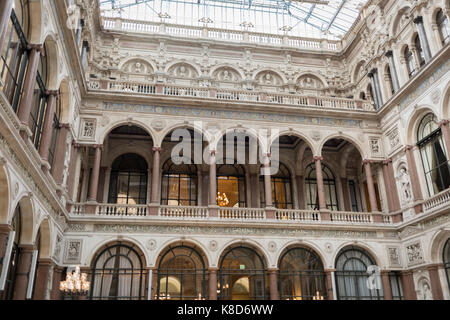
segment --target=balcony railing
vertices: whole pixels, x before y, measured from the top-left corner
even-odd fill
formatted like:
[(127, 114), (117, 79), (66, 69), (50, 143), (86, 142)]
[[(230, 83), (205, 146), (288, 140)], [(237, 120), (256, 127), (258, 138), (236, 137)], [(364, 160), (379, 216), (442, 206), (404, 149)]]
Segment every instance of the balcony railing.
[(312, 210), (308, 211), (304, 210), (293, 210), (285, 209), (283, 210), (276, 210), (276, 212), (275, 216), (276, 220), (289, 221), (320, 221), (320, 213), (317, 211)]
[(446, 207), (450, 207), (449, 205), (450, 201), (450, 188), (449, 188), (436, 195), (425, 201), (423, 205), (423, 209), (425, 213)]
[[(336, 222), (357, 223), (373, 223), (372, 215), (370, 213), (348, 212), (331, 212), (331, 220)], [(385, 220), (384, 223), (386, 223)]]
[(252, 208), (234, 208), (222, 207), (224, 208), (219, 208), (219, 212), (218, 214), (219, 218), (223, 219), (238, 220), (262, 220), (266, 219), (265, 211), (264, 209)]
[(189, 97), (201, 99), (210, 99), (220, 101), (263, 103), (301, 107), (309, 107), (325, 109), (355, 110), (364, 111), (371, 111), (375, 112), (375, 107), (372, 102), (363, 100), (334, 97), (310, 96), (302, 96), (294, 94), (284, 93), (272, 93), (240, 90), (182, 86), (143, 83), (106, 80), (89, 80), (88, 85), (89, 90), (94, 91), (129, 93), (146, 95), (163, 96)]
[(158, 216), (162, 217), (177, 218), (208, 218), (208, 207), (198, 207), (176, 206), (160, 206), (158, 212)]
[(316, 39), (286, 35), (279, 35), (254, 32), (213, 28), (181, 25), (161, 23), (148, 21), (141, 21), (130, 19), (101, 17), (101, 22), (104, 30), (123, 32), (129, 32), (151, 34), (166, 35), (178, 37), (198, 38), (225, 41), (266, 45), (279, 47), (281, 46), (307, 50), (333, 52), (340, 52), (342, 45), (341, 41), (336, 41), (325, 39)]

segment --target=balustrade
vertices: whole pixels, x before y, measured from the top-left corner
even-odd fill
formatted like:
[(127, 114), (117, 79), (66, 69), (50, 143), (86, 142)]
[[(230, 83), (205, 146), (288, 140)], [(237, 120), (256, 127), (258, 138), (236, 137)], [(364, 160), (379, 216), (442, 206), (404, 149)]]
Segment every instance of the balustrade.
[(424, 202), (423, 206), (424, 212), (428, 212), (434, 210), (446, 207), (450, 207), (450, 188), (449, 188), (434, 196)]

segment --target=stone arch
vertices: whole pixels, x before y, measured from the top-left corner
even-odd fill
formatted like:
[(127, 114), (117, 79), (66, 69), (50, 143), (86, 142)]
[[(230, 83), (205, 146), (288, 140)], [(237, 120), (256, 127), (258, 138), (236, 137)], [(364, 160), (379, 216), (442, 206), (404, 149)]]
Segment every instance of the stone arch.
[(180, 245), (182, 245), (196, 249), (201, 256), (204, 260), (205, 268), (209, 268), (211, 259), (208, 255), (208, 251), (201, 242), (194, 239), (172, 239), (168, 241), (161, 245), (161, 247), (155, 252), (154, 256), (155, 258), (154, 263), (154, 267), (158, 268), (160, 262), (163, 254), (169, 247), (174, 247)]
[(325, 269), (326, 269), (328, 265), (327, 263), (326, 256), (322, 251), (320, 247), (308, 241), (296, 240), (292, 240), (284, 245), (278, 250), (277, 255), (276, 262), (277, 260), (277, 267), (279, 268), (281, 260), (282, 257), (284, 253), (291, 249), (296, 248), (303, 248), (308, 249), (314, 252), (318, 256), (321, 261), (324, 268)]
[(8, 173), (7, 171), (6, 162), (2, 163), (2, 159), (0, 159), (0, 224), (7, 224), (10, 210), (11, 193)]
[(331, 134), (325, 137), (321, 142), (317, 150), (317, 156), (321, 156), (323, 148), (326, 142), (333, 138), (340, 139), (344, 140), (354, 145), (355, 148), (359, 151), (360, 155), (363, 160), (368, 157), (368, 153), (364, 152), (364, 146), (353, 137), (347, 134), (341, 133), (337, 133), (339, 134)]
[(308, 87), (302, 86), (301, 82), (309, 78), (312, 79), (311, 86), (315, 84), (315, 87), (311, 89), (320, 90), (325, 89), (327, 86), (327, 82), (325, 78), (321, 75), (319, 73), (309, 72), (302, 72), (296, 79), (295, 83), (300, 87), (308, 89)]
[(261, 136), (256, 129), (250, 128), (235, 127), (231, 127), (225, 129), (218, 132), (214, 135), (214, 139), (213, 141), (209, 140), (211, 141), (210, 146), (211, 150), (217, 150), (219, 144), (227, 134), (228, 133), (236, 132), (238, 133), (242, 133), (246, 136), (254, 138), (256, 140), (261, 151), (264, 154), (267, 149), (268, 151), (268, 146), (264, 143), (265, 137), (261, 137)]
[[(176, 77), (192, 78), (196, 78), (200, 76), (202, 73), (199, 67), (199, 66), (193, 64), (189, 62), (182, 60), (177, 60), (172, 63), (167, 65), (165, 72), (170, 75)], [(181, 73), (182, 72), (181, 67), (185, 66), (183, 67), (185, 67), (187, 74), (183, 77)]]
[(140, 242), (133, 238), (125, 236), (121, 236), (120, 238), (112, 238), (104, 240), (97, 244), (91, 251), (90, 255), (87, 256), (85, 262), (85, 266), (92, 267), (95, 260), (98, 255), (106, 248), (119, 243), (131, 246), (136, 248), (136, 250), (143, 259), (142, 263), (143, 267), (148, 266), (149, 257), (148, 256), (148, 250), (145, 250), (144, 246)]
[(446, 228), (448, 229), (442, 229), (436, 232), (429, 243), (429, 247), (427, 251), (425, 251), (430, 253), (430, 261), (433, 263), (442, 264), (443, 253), (444, 247), (447, 241), (450, 237), (450, 228)]
[(196, 132), (202, 135), (203, 139), (205, 139), (209, 144), (209, 136), (208, 136), (206, 131), (202, 128), (196, 127), (195, 124), (183, 123), (179, 123), (168, 127), (161, 132), (157, 141), (155, 141), (155, 145), (157, 145), (161, 146), (165, 138), (172, 132), (177, 129), (182, 129), (186, 128), (187, 129), (191, 129)]
[(46, 54), (48, 73), (47, 83), (45, 83), (47, 90), (58, 90), (59, 68), (59, 64), (58, 59), (59, 61), (58, 47), (55, 36), (53, 34), (49, 34), (45, 39), (44, 43)]
[(440, 118), (433, 109), (432, 107), (427, 106), (424, 106), (417, 108), (414, 112), (410, 117), (406, 127), (407, 128), (406, 135), (406, 139), (407, 139), (406, 143), (409, 145), (413, 145), (417, 143), (417, 133), (419, 125), (422, 119), (425, 115), (429, 113), (433, 113), (440, 121)]
[(361, 69), (362, 71), (366, 63), (364, 60), (361, 60), (361, 61), (357, 63), (352, 74), (353, 78), (352, 81), (355, 85), (360, 79), (360, 75), (362, 74)]
[[(276, 70), (265, 68), (258, 70), (254, 72), (252, 79), (257, 82), (261, 85), (281, 86), (286, 84), (288, 82), (285, 76)], [(270, 74), (272, 78), (271, 77), (270, 82), (269, 84), (269, 79), (265, 80), (263, 78), (266, 74)]]
[(393, 11), (396, 12), (396, 15), (394, 19), (393, 20), (390, 30), (390, 35), (394, 37), (395, 36), (396, 36), (399, 30), (398, 30), (401, 24), (402, 20), (403, 18), (404, 20), (404, 16), (409, 14), (411, 8), (409, 6), (405, 6), (403, 7)]
[(382, 268), (388, 266), (388, 264), (383, 262), (380, 256), (377, 255), (375, 250), (369, 245), (365, 243), (354, 241), (352, 242), (350, 241), (342, 243), (340, 246), (337, 247), (332, 256), (333, 267), (334, 265), (335, 267), (337, 259), (339, 255), (343, 250), (351, 247), (358, 248), (366, 252), (375, 262), (378, 267)]
[(34, 236), (34, 226), (35, 222), (34, 213), (34, 207), (31, 194), (27, 194), (22, 196), (18, 202), (19, 203), (15, 206), (20, 205), (20, 209), (22, 225), (21, 233), (20, 244), (33, 244), (35, 239)]
[[(40, 247), (38, 248), (39, 252), (39, 258), (51, 258), (51, 240), (52, 238), (51, 233), (50, 222), (48, 218), (45, 218), (41, 223), (38, 229), (40, 232)], [(34, 240), (37, 241), (37, 239)]]
[(60, 95), (61, 110), (60, 119), (61, 123), (69, 123), (71, 120), (71, 95), (70, 90), (69, 83), (68, 79), (64, 78), (60, 83), (59, 87)]
[[(231, 77), (230, 80), (231, 81), (240, 81), (245, 78), (245, 75), (242, 70), (235, 67), (231, 65), (227, 64), (221, 64), (211, 69), (210, 75), (212, 78), (216, 78), (219, 76), (220, 72), (226, 70), (230, 70), (238, 75), (239, 78), (235, 80)], [(227, 80), (222, 80), (225, 81)]]
[(108, 127), (105, 128), (102, 134), (100, 134), (99, 140), (98, 140), (100, 144), (103, 144), (105, 140), (111, 132), (112, 131), (117, 128), (123, 126), (136, 126), (144, 130), (151, 137), (154, 146), (156, 145), (157, 137), (156, 137), (154, 132), (153, 131), (148, 125), (143, 122), (137, 120), (131, 119), (124, 119), (126, 120), (122, 120), (111, 123)]
[[(157, 68), (153, 62), (151, 60), (144, 57), (138, 56), (133, 56), (135, 57), (130, 57), (125, 59), (119, 63), (118, 68), (120, 70), (123, 72), (138, 74), (142, 74), (146, 75), (153, 74)], [(142, 67), (141, 71), (137, 70), (136, 68), (132, 68), (132, 65), (137, 63), (141, 63)]]
[(33, 44), (38, 44), (43, 43), (42, 39), (43, 27), (43, 19), (42, 15), (43, 1), (39, 0), (37, 1), (29, 1), (29, 13), (30, 17), (29, 22), (30, 23), (29, 30), (30, 34), (29, 35), (29, 42)]
[(313, 153), (314, 155), (316, 152), (316, 145), (307, 135), (296, 130), (285, 130), (280, 132), (270, 140), (269, 151), (270, 151), (274, 142), (281, 137), (286, 135), (290, 136), (294, 136), (300, 139), (306, 143), (307, 147), (309, 147)]
[(445, 89), (443, 98), (444, 97), (442, 106), (441, 110), (442, 114), (442, 118), (449, 119), (450, 119), (450, 83), (448, 83)]
[(255, 250), (258, 254), (262, 258), (266, 268), (270, 268), (276, 262), (269, 260), (270, 256), (263, 246), (257, 242), (253, 240), (247, 239), (244, 240), (240, 239), (235, 239), (227, 242), (218, 252), (216, 258), (215, 265), (220, 268), (220, 263), (224, 255), (227, 251), (229, 249), (239, 245), (245, 247)]

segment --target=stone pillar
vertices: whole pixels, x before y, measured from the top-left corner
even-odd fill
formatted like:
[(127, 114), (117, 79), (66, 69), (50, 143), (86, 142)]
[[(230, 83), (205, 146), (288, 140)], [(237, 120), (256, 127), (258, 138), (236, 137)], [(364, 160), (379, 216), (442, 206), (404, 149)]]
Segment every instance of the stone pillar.
[(39, 153), (43, 162), (48, 162), (49, 152), (53, 131), (54, 116), (56, 108), (56, 104), (58, 92), (56, 91), (49, 91), (48, 94), (48, 101), (43, 124), (41, 140), (39, 148)]
[(202, 196), (202, 201), (200, 205), (203, 206), (208, 206), (209, 200), (209, 175), (207, 171), (203, 171), (202, 174), (202, 180), (203, 178), (202, 185), (202, 190), (201, 188)]
[(275, 269), (268, 269), (269, 279), (270, 301), (271, 300), (280, 300), (280, 298), (278, 286), (278, 269), (274, 268)]
[(14, 0), (2, 0), (4, 1), (0, 1), (0, 53), (2, 52), (4, 43), (7, 36), (6, 31), (7, 33), (8, 26), (10, 19), (11, 14)]
[[(63, 182), (65, 166), (64, 165), (66, 161), (65, 156), (66, 158), (67, 146), (67, 138), (70, 133), (70, 124), (60, 124), (59, 129), (58, 140), (57, 138), (56, 145), (54, 159), (52, 174), (55, 181), (57, 185), (61, 186)], [(72, 169), (70, 165), (74, 156), (74, 152), (70, 152), (71, 157), (69, 165), (69, 173), (71, 169)]]
[(345, 211), (349, 212), (352, 211), (350, 200), (350, 195), (349, 191), (348, 182), (347, 178), (343, 177), (340, 179), (343, 196), (344, 203), (344, 207)]
[(95, 151), (95, 155), (94, 162), (91, 175), (88, 200), (90, 202), (97, 202), (98, 184), (99, 180), (100, 168), (101, 160), (102, 146), (100, 145), (94, 145)]
[(447, 159), (450, 159), (450, 124), (449, 126), (450, 120), (442, 120), (439, 124), (439, 125), (441, 129), (442, 135), (447, 152)]
[(392, 159), (388, 159), (387, 162), (388, 179), (390, 184), (391, 196), (392, 203), (393, 207), (393, 211), (397, 211), (401, 209), (399, 195), (396, 182), (395, 179), (395, 175), (392, 162)]
[(431, 290), (433, 295), (433, 299), (436, 300), (444, 300), (442, 287), (441, 284), (439, 274), (439, 265), (435, 264), (436, 265), (431, 265), (427, 267), (430, 276), (431, 286)]
[(378, 205), (377, 205), (375, 189), (373, 179), (371, 167), (371, 161), (369, 160), (364, 160), (363, 162), (364, 166), (367, 184), (371, 208), (371, 212), (377, 212), (378, 210)]
[(217, 187), (216, 166), (216, 152), (215, 150), (211, 150), (210, 154), (209, 175), (209, 200), (208, 204), (211, 206), (216, 206), (217, 204)]
[(304, 192), (304, 180), (303, 176), (297, 175), (295, 181), (295, 182), (297, 186), (298, 200), (299, 208), (300, 210), (304, 210), (306, 208)]
[(30, 114), (34, 102), (33, 97), (34, 90), (40, 57), (41, 55), (42, 45), (30, 45), (29, 48), (31, 51), (29, 58), (28, 65), (22, 89), (22, 96), (19, 107), (18, 112), (18, 117), (22, 125), (27, 127), (29, 123)]
[(4, 257), (6, 252), (7, 242), (8, 244), (9, 234), (11, 230), (12, 230), (10, 225), (6, 224), (2, 224), (1, 226), (0, 224), (0, 274), (2, 269), (4, 261)]
[(378, 97), (377, 98), (379, 104), (379, 108), (381, 108), (383, 105), (383, 97), (381, 91), (379, 78), (378, 71), (377, 69), (373, 69), (371, 72), (373, 76), (375, 86), (374, 90), (374, 94)]
[(327, 300), (334, 300), (333, 287), (333, 275), (332, 275), (335, 270), (325, 270), (326, 276), (327, 296)]
[(408, 166), (411, 183), (413, 194), (415, 205), (414, 207), (417, 214), (422, 212), (422, 203), (417, 203), (423, 200), (422, 192), (420, 186), (420, 182), (417, 170), (414, 154), (414, 146), (406, 146), (404, 150), (405, 150)]
[(63, 267), (55, 266), (53, 269), (53, 276), (52, 287), (50, 297), (51, 300), (61, 300), (61, 293), (59, 289), (60, 283), (60, 282), (65, 280), (66, 274), (64, 273), (64, 269)]
[(394, 59), (393, 55), (393, 51), (389, 50), (388, 52), (387, 50), (386, 57), (387, 57), (389, 61), (389, 65), (390, 71), (393, 87), (394, 92), (397, 92), (400, 88), (398, 77), (397, 73)]
[(383, 177), (386, 190), (387, 201), (389, 210), (389, 212), (396, 211), (394, 210), (393, 201), (393, 192), (391, 189), (392, 184), (391, 181), (394, 177), (389, 175), (389, 167), (388, 169), (389, 160), (385, 160), (387, 161), (383, 161), (382, 169), (383, 173)]
[(291, 176), (291, 181), (292, 185), (291, 190), (291, 196), (293, 203), (293, 208), (295, 209), (299, 209), (299, 202), (297, 186), (296, 181), (296, 177), (293, 173)]
[[(69, 196), (72, 201), (76, 201), (75, 186), (76, 183), (79, 178), (80, 173), (81, 169), (80, 170), (81, 163), (79, 151), (80, 145), (75, 143), (72, 143), (71, 158), (70, 157), (69, 168), (68, 177), (67, 181), (68, 193)], [(61, 174), (61, 180), (59, 181), (62, 181), (62, 176)]]
[(47, 289), (48, 282), (49, 272), (53, 264), (54, 263), (50, 260), (52, 259), (39, 259), (37, 265), (36, 272), (35, 287), (34, 291), (33, 300), (45, 300)]
[(372, 71), (368, 73), (368, 75), (370, 79), (372, 89), (373, 97), (376, 107), (376, 109), (379, 109), (381, 106), (380, 102), (379, 102), (377, 93), (376, 88), (376, 83), (375, 85), (376, 80), (375, 79), (374, 74)]
[(210, 268), (209, 271), (208, 293), (208, 299), (211, 300), (217, 300), (217, 287), (218, 289), (217, 275), (218, 269), (216, 268)]
[(257, 195), (259, 191), (258, 185), (259, 183), (258, 179), (258, 175), (255, 173), (251, 173), (250, 176), (250, 183), (252, 195), (251, 196), (251, 207), (256, 208), (260, 207), (257, 201), (258, 198)]
[(392, 294), (392, 290), (390, 285), (389, 272), (390, 271), (381, 271), (381, 275), (383, 287), (383, 289), (385, 300), (391, 300), (393, 299)]
[(425, 60), (427, 62), (432, 59), (431, 58), (431, 53), (427, 38), (424, 27), (423, 23), (423, 19), (422, 16), (418, 16), (413, 20), (416, 25), (417, 25), (418, 33), (423, 52), (424, 52)]
[(265, 202), (266, 207), (272, 208), (273, 207), (272, 190), (271, 181), (270, 168), (270, 164), (269, 157), (267, 157), (267, 162), (263, 166), (264, 173), (263, 178), (264, 178)]
[(405, 300), (417, 300), (417, 297), (414, 284), (413, 273), (412, 271), (407, 270), (401, 272), (402, 280), (403, 295)]
[(17, 269), (15, 285), (13, 295), (13, 300), (25, 300), (27, 292), (28, 286), (28, 281), (32, 260), (33, 253), (35, 249), (34, 245), (20, 245), (20, 254)]
[(153, 164), (152, 175), (151, 196), (151, 203), (154, 204), (159, 204), (158, 191), (159, 187), (160, 167), (160, 156), (162, 149), (161, 147), (154, 147), (152, 148), (153, 152)]
[(315, 156), (317, 157), (314, 157), (316, 173), (317, 181), (319, 205), (320, 210), (325, 210), (327, 209), (326, 205), (325, 190), (324, 191), (323, 176), (321, 162), (324, 158), (320, 156)]

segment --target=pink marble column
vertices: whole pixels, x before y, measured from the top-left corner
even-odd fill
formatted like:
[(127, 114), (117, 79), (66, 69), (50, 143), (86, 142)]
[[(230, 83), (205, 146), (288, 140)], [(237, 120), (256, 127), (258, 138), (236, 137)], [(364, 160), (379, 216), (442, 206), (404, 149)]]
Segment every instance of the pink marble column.
[(403, 294), (405, 300), (417, 300), (417, 295), (415, 289), (413, 274), (413, 271), (409, 270), (404, 270), (406, 271), (401, 271), (402, 278), (402, 282)]
[(385, 300), (391, 300), (393, 299), (392, 295), (392, 291), (390, 283), (389, 275), (389, 271), (381, 271), (381, 275), (383, 287), (384, 296)]
[(218, 269), (216, 268), (210, 268), (209, 271), (208, 291), (208, 299), (211, 300), (217, 300), (217, 287), (218, 289), (217, 275)]
[(6, 249), (9, 237), (9, 234), (11, 230), (11, 226), (7, 224), (1, 224), (0, 226), (0, 270), (2, 270), (1, 268), (2, 268), (4, 261), (4, 256), (6, 252)]
[(270, 300), (280, 300), (280, 298), (278, 286), (278, 269), (268, 269), (269, 277), (269, 284), (270, 296)]
[[(423, 200), (422, 192), (420, 186), (420, 182), (414, 155), (414, 146), (406, 146), (404, 150), (405, 150), (408, 165), (412, 188), (414, 200), (415, 202), (419, 202)], [(416, 214), (423, 212), (422, 205), (423, 204), (419, 203), (414, 206)]]
[(0, 52), (2, 52), (3, 48), (7, 35), (6, 33), (8, 28), (8, 23), (9, 23), (13, 5), (13, 0), (4, 0), (0, 1)]
[(100, 167), (101, 161), (102, 145), (94, 145), (95, 151), (95, 155), (94, 162), (91, 175), (89, 190), (89, 194), (88, 201), (93, 202), (97, 202), (98, 185), (99, 179)]
[(334, 300), (333, 287), (332, 273), (336, 271), (333, 269), (328, 269), (330, 270), (325, 270), (326, 275), (327, 291), (327, 300)]
[(36, 278), (34, 292), (32, 299), (35, 300), (45, 300), (47, 289), (49, 273), (53, 264), (52, 260), (50, 259), (40, 259), (37, 264), (36, 273)]
[(392, 199), (393, 211), (397, 211), (401, 209), (399, 195), (396, 182), (395, 179), (395, 175), (392, 162), (392, 159), (388, 159), (388, 174), (390, 185), (390, 189), (392, 193)]
[(162, 149), (161, 147), (154, 147), (152, 148), (153, 152), (153, 163), (152, 176), (151, 197), (151, 203), (154, 204), (159, 204), (160, 202), (158, 196), (158, 191), (160, 172), (160, 156)]
[(427, 267), (427, 268), (429, 272), (431, 284), (431, 290), (433, 295), (433, 299), (436, 300), (444, 300), (442, 287), (441, 284), (439, 274), (439, 266), (438, 264), (434, 264)]
[(42, 135), (39, 149), (39, 153), (43, 161), (48, 162), (49, 152), (52, 136), (53, 131), (54, 115), (56, 107), (56, 103), (58, 92), (56, 91), (51, 91), (47, 94), (49, 95), (48, 100), (47, 106), (45, 114), (43, 127), (42, 130)]
[(366, 176), (367, 188), (368, 186), (369, 199), (371, 207), (371, 212), (375, 212), (378, 211), (378, 207), (377, 203), (375, 190), (372, 173), (371, 166), (371, 161), (369, 160), (364, 160), (363, 162)]
[(297, 190), (298, 196), (298, 200), (299, 208), (300, 210), (304, 210), (306, 208), (304, 196), (304, 177), (299, 175), (297, 176), (296, 177)]
[(320, 210), (327, 210), (326, 203), (325, 193), (323, 181), (323, 176), (321, 162), (324, 158), (320, 156), (315, 156), (317, 157), (314, 157), (316, 173), (317, 185), (318, 191), (317, 189), (319, 201), (319, 206)]
[(209, 192), (209, 172), (207, 171), (203, 171), (202, 174), (202, 191), (201, 189), (202, 195), (202, 203), (198, 204), (201, 206), (208, 206), (209, 200), (208, 202)]
[(29, 123), (30, 113), (34, 102), (33, 97), (34, 90), (40, 57), (41, 55), (42, 45), (30, 45), (29, 47), (31, 51), (28, 62), (28, 66), (24, 80), (22, 91), (22, 95), (18, 111), (18, 117), (20, 121), (23, 126), (28, 126)]
[[(71, 198), (74, 192), (75, 184), (75, 179), (77, 174), (76, 169), (76, 163), (78, 156), (79, 150), (81, 146), (80, 145), (76, 143), (72, 143), (71, 158), (70, 157), (69, 168), (68, 178), (67, 181), (68, 193)], [(61, 180), (60, 180), (62, 183), (62, 173), (61, 176)], [(72, 199), (70, 200), (76, 201), (76, 199)]]
[(20, 254), (17, 268), (15, 284), (13, 295), (13, 300), (25, 300), (28, 286), (28, 279), (30, 271), (33, 253), (36, 248), (32, 245), (20, 245)]
[(442, 120), (439, 124), (439, 125), (441, 129), (443, 138), (447, 151), (447, 159), (450, 159), (450, 120)]
[(217, 204), (217, 187), (216, 166), (216, 151), (212, 150), (210, 154), (209, 176), (209, 205), (214, 206), (218, 205)]
[[(61, 186), (63, 182), (64, 174), (64, 166), (66, 153), (67, 143), (67, 137), (70, 132), (70, 124), (60, 124), (58, 138), (56, 142), (56, 147), (55, 151), (53, 169), (52, 171), (53, 177), (57, 185)], [(69, 173), (72, 168), (71, 163), (74, 167), (74, 163), (72, 163), (72, 159), (75, 155), (74, 152), (70, 152), (71, 157), (69, 165)]]
[(382, 164), (382, 168), (384, 183), (385, 184), (387, 200), (389, 211), (392, 212), (394, 211), (393, 198), (393, 192), (391, 189), (392, 186), (391, 181), (394, 177), (390, 177), (389, 174), (389, 170), (388, 163), (389, 165), (389, 160), (385, 160)]

